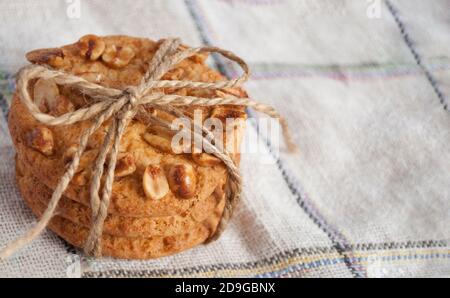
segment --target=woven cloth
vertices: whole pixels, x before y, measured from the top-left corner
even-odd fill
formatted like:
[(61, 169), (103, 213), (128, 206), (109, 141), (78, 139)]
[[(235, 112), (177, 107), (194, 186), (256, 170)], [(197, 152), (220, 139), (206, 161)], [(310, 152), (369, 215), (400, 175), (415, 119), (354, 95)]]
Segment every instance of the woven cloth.
[[(124, 34), (155, 39), (175, 35), (190, 45), (213, 45), (234, 51), (249, 63), (254, 73), (246, 88), (252, 97), (272, 105), (288, 119), (299, 149), (297, 154), (278, 153), (274, 143), (255, 125), (247, 126), (247, 137), (258, 141), (263, 152), (259, 154), (243, 154), (241, 168), (244, 179), (244, 198), (225, 233), (217, 242), (195, 248), (177, 255), (149, 261), (96, 260), (88, 258), (51, 232), (46, 232), (29, 246), (0, 264), (0, 276), (94, 277), (385, 277), (450, 276), (450, 83), (450, 34), (448, 1), (393, 0), (388, 1), (332, 0), (207, 0), (107, 1), (33, 1), (17, 0), (0, 3), (0, 191), (0, 247), (15, 238), (36, 220), (21, 200), (14, 179), (14, 152), (7, 127), (6, 118), (14, 84), (14, 73), (25, 63), (24, 54), (31, 49), (56, 46), (71, 43), (84, 34)], [(231, 78), (238, 71), (221, 58), (213, 57), (210, 64)]]

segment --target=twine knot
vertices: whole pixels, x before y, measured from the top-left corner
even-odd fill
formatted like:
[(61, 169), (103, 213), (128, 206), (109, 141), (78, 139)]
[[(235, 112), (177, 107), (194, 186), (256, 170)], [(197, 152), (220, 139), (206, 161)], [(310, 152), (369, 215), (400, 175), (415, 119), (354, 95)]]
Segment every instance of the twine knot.
[[(215, 47), (188, 48), (180, 51), (179, 47), (181, 43), (179, 39), (166, 39), (161, 44), (149, 63), (149, 67), (139, 86), (129, 86), (122, 90), (106, 87), (87, 81), (80, 77), (38, 65), (32, 65), (22, 68), (18, 75), (17, 86), (21, 99), (35, 119), (46, 125), (68, 125), (91, 119), (93, 124), (81, 134), (78, 148), (71, 163), (55, 188), (47, 208), (36, 225), (1, 251), (0, 259), (6, 258), (17, 250), (34, 240), (45, 228), (54, 214), (61, 197), (75, 173), (90, 136), (108, 119), (112, 120), (95, 161), (90, 189), (91, 225), (84, 247), (85, 253), (97, 256), (101, 256), (101, 239), (103, 226), (110, 200), (120, 140), (129, 121), (137, 114), (142, 119), (149, 119), (169, 128), (171, 123), (147, 113), (144, 108), (146, 105), (156, 107), (179, 117), (185, 116), (178, 107), (194, 105), (206, 106), (223, 105), (243, 105), (279, 119), (283, 129), (289, 150), (295, 147), (288, 133), (287, 124), (273, 108), (248, 98), (239, 98), (234, 96), (207, 98), (169, 94), (155, 92), (155, 88), (185, 88), (218, 89), (238, 87), (248, 79), (249, 73), (248, 65), (240, 58), (231, 52)], [(202, 82), (162, 80), (161, 77), (183, 60), (200, 52), (218, 53), (238, 64), (243, 69), (243, 75), (236, 79), (216, 82)], [(56, 117), (41, 112), (32, 99), (28, 91), (29, 82), (36, 78), (53, 79), (60, 85), (69, 85), (94, 99), (93, 103), (87, 107)], [(221, 159), (228, 169), (229, 175), (225, 188), (226, 200), (224, 211), (215, 233), (208, 241), (216, 240), (223, 231), (239, 200), (242, 187), (242, 181), (238, 168), (227, 151), (220, 146), (212, 143), (211, 132), (203, 127), (198, 127), (191, 121), (194, 140), (199, 139), (212, 154)], [(101, 189), (101, 178), (105, 173), (105, 180)], [(109, 154), (109, 161), (105, 170), (104, 164)]]
[(142, 97), (141, 96), (141, 95), (136, 87), (132, 86), (130, 86), (124, 89), (126, 90), (123, 91), (123, 95), (129, 98), (129, 102), (133, 108), (137, 107), (138, 105), (138, 98)]

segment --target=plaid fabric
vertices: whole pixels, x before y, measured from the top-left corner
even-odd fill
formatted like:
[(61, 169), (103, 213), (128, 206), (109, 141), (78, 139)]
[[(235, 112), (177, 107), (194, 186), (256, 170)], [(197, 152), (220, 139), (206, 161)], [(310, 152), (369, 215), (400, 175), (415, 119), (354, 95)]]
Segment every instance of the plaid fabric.
[[(26, 20), (30, 4), (26, 1), (0, 5), (3, 19), (1, 54), (0, 68), (0, 105), (3, 116), (7, 115), (9, 102), (14, 86), (13, 74), (23, 62), (22, 56), (29, 49), (67, 43), (86, 33), (143, 35), (151, 37), (178, 36), (191, 45), (214, 45), (234, 51), (250, 63), (253, 74), (247, 88), (251, 96), (274, 106), (288, 119), (300, 150), (297, 155), (278, 154), (266, 136), (262, 135), (262, 144), (271, 163), (264, 166), (255, 156), (243, 156), (242, 172), (245, 179), (245, 198), (228, 230), (218, 242), (171, 257), (142, 262), (86, 259), (81, 253), (49, 232), (6, 264), (0, 265), (0, 276), (65, 276), (79, 267), (79, 275), (86, 277), (242, 277), (373, 277), (450, 276), (450, 187), (450, 122), (448, 104), (450, 65), (449, 50), (448, 2), (443, 0), (431, 4), (417, 0), (380, 1), (214, 0), (162, 1), (137, 1), (125, 8), (120, 1), (109, 1), (107, 7), (100, 1), (81, 1), (81, 19), (66, 19), (66, 4), (53, 1), (44, 1), (34, 5), (32, 20), (38, 13), (45, 17), (33, 21), (34, 28), (48, 28), (47, 21), (54, 26), (54, 34), (37, 35), (29, 23), (19, 26), (12, 16), (18, 13)], [(1, 246), (33, 222), (33, 217), (21, 202), (13, 181), (13, 151), (4, 119), (0, 118), (0, 196), (2, 240)], [(213, 56), (212, 65), (228, 76), (236, 76), (236, 69), (225, 60)], [(250, 135), (263, 134), (256, 125), (247, 129)], [(112, 20), (115, 11), (120, 11), (124, 18)], [(27, 38), (19, 41), (12, 32)]]

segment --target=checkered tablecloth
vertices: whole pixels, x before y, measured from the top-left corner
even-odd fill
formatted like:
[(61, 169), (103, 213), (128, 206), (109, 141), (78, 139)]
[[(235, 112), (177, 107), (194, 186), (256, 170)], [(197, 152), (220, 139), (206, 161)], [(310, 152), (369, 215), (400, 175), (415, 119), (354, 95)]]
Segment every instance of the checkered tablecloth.
[[(241, 167), (245, 182), (245, 197), (228, 229), (219, 241), (174, 256), (147, 261), (92, 260), (50, 232), (45, 233), (31, 245), (0, 265), (0, 276), (80, 276), (223, 277), (246, 276), (269, 277), (375, 277), (450, 276), (450, 116), (448, 107), (450, 94), (450, 2), (445, 0), (424, 1), (416, 0), (240, 0), (76, 1), (0, 1), (0, 217), (0, 247), (14, 238), (36, 221), (20, 199), (14, 180), (14, 154), (6, 123), (9, 103), (14, 86), (14, 73), (25, 63), (24, 54), (31, 49), (56, 46), (73, 42), (85, 34), (124, 34), (157, 39), (168, 36), (179, 36), (189, 45), (214, 45), (234, 51), (250, 63), (253, 74), (246, 87), (251, 97), (273, 105), (287, 118), (300, 149), (297, 154), (278, 153), (273, 143), (254, 125), (249, 125), (246, 135), (257, 137), (264, 154), (243, 154)], [(231, 78), (238, 70), (221, 58), (213, 57), (210, 64)]]

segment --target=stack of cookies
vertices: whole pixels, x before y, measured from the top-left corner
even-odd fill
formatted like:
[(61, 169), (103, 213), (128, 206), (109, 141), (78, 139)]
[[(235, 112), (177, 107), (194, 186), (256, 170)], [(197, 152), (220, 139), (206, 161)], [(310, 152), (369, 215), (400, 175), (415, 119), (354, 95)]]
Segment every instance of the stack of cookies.
[[(204, 152), (185, 153), (174, 149), (171, 140), (176, 132), (155, 123), (149, 123), (135, 117), (128, 125), (121, 141), (110, 203), (102, 234), (102, 255), (120, 258), (139, 259), (154, 258), (179, 252), (204, 242), (215, 232), (225, 204), (224, 188), (228, 178), (227, 169), (220, 159)], [(24, 200), (36, 215), (40, 216), (46, 208), (54, 189), (71, 161), (78, 146), (80, 136), (84, 130), (92, 125), (92, 119), (66, 126), (45, 126), (34, 118), (16, 93), (9, 114), (9, 128), (16, 150), (16, 173), (18, 185)], [(27, 54), (27, 58), (31, 63), (41, 64), (73, 74), (100, 85), (120, 89), (138, 85), (160, 43), (146, 39), (123, 36), (113, 36), (101, 37), (87, 34), (76, 43), (58, 48), (36, 50)], [(91, 225), (90, 196), (89, 192), (94, 163), (112, 119), (103, 124), (91, 137), (74, 176), (59, 203), (57, 213), (50, 222), (49, 228), (76, 247), (83, 247)], [(37, 79), (30, 84), (30, 92), (36, 105), (43, 112), (56, 117), (90, 105), (94, 100), (68, 86), (60, 86), (52, 79)], [(220, 81), (225, 78), (204, 63), (208, 55), (200, 53), (183, 61), (163, 76), (163, 80), (184, 80), (206, 82)], [(210, 116), (222, 120), (247, 118), (243, 106), (217, 106), (209, 107), (191, 106), (182, 109), (186, 117), (200, 116), (202, 121)], [(191, 95), (205, 98), (222, 97), (230, 94), (245, 98), (245, 92), (239, 88), (214, 90), (179, 88), (168, 88), (158, 91), (168, 94)], [(235, 148), (239, 148), (243, 125), (224, 126), (223, 140), (226, 144), (231, 133), (234, 138)], [(148, 107), (146, 111), (157, 117), (171, 121), (174, 116), (155, 107)], [(235, 162), (240, 161), (237, 150), (232, 155)]]

